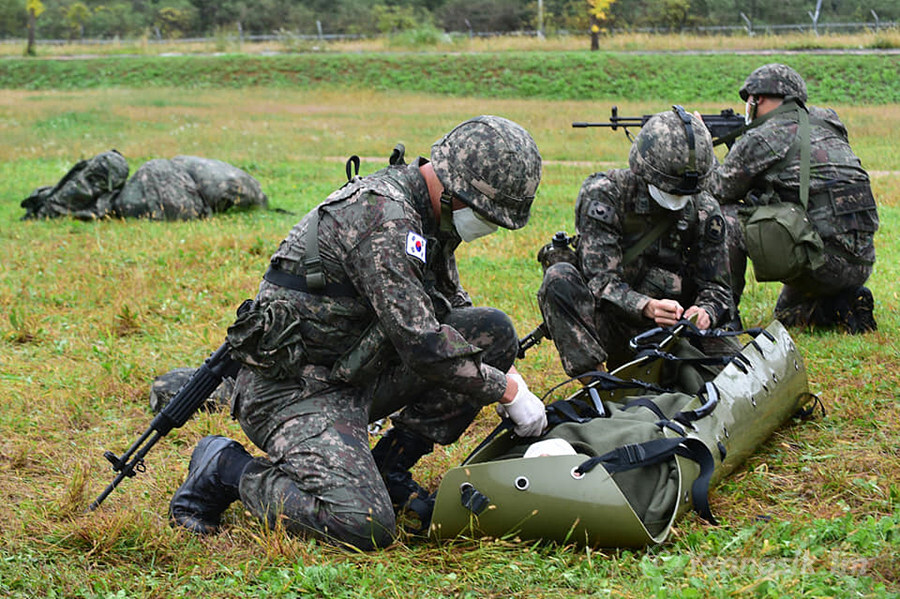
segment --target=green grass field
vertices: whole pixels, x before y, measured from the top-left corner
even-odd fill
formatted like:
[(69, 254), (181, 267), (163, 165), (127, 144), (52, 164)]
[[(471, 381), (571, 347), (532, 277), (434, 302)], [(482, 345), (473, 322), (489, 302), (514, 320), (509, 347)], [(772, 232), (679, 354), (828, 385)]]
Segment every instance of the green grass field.
[[(642, 551), (602, 551), (524, 543), (513, 538), (469, 540), (440, 544), (405, 534), (386, 551), (358, 555), (264, 529), (237, 505), (227, 512), (225, 533), (197, 540), (167, 526), (168, 499), (183, 479), (194, 443), (209, 433), (247, 440), (226, 414), (201, 414), (166, 437), (148, 456), (146, 472), (124, 482), (99, 511), (85, 516), (82, 511), (113, 477), (102, 450), (123, 452), (150, 421), (149, 382), (176, 366), (197, 365), (220, 344), (240, 302), (253, 294), (270, 255), (296, 220), (344, 181), (344, 160), (353, 153), (363, 157), (363, 173), (379, 169), (397, 141), (406, 144), (408, 155), (427, 154), (431, 143), (455, 124), (475, 114), (501, 114), (531, 130), (545, 159), (544, 175), (530, 226), (465, 245), (458, 257), (464, 283), (476, 302), (509, 311), (523, 335), (541, 320), (534, 297), (542, 275), (534, 253), (558, 229), (572, 230), (573, 201), (582, 180), (593, 171), (625, 166), (629, 142), (620, 132), (571, 129), (574, 120), (601, 120), (616, 103), (622, 115), (656, 112), (677, 103), (705, 112), (742, 107), (731, 83), (772, 56), (709, 58), (730, 80), (711, 96), (688, 78), (697, 57), (670, 57), (647, 73), (646, 96), (566, 95), (560, 68), (545, 74), (555, 95), (516, 93), (452, 93), (453, 68), (433, 74), (434, 94), (415, 89), (363, 91), (356, 86), (275, 82), (164, 86), (167, 63), (123, 86), (100, 78), (88, 86), (71, 85), (88, 66), (75, 61), (25, 63), (42, 83), (30, 86), (28, 71), (13, 58), (0, 62), (0, 335), (0, 597), (389, 597), (413, 594), (422, 597), (900, 597), (900, 411), (896, 395), (900, 365), (898, 308), (900, 196), (898, 57), (855, 58), (853, 63), (799, 55), (796, 62), (810, 68), (812, 103), (834, 106), (850, 129), (852, 144), (872, 175), (881, 218), (873, 288), (879, 332), (860, 337), (804, 329), (792, 332), (806, 360), (811, 388), (826, 404), (828, 417), (782, 428), (739, 470), (710, 493), (718, 528), (688, 515), (665, 544)], [(190, 153), (231, 162), (259, 178), (272, 206), (286, 210), (223, 215), (190, 223), (23, 221), (19, 202), (38, 186), (54, 184), (76, 161), (112, 148), (121, 151), (134, 170), (146, 160)], [(434, 451), (415, 468), (416, 479), (435, 490), (443, 472), (459, 463), (498, 420), (487, 408), (460, 443)], [(552, 346), (544, 342), (517, 365), (535, 390), (540, 392), (565, 379)], [(742, 311), (747, 325), (768, 324), (779, 286), (750, 281)], [(877, 81), (884, 89), (843, 97), (829, 81)], [(121, 58), (109, 63), (119, 72), (155, 63)], [(183, 67), (219, 72), (214, 58)], [(609, 82), (625, 90), (630, 80)]]

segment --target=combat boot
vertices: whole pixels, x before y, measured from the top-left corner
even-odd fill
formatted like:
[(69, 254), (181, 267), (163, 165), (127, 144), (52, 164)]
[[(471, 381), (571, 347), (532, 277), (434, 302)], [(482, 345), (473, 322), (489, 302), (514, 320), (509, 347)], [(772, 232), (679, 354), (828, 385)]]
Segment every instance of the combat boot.
[(861, 286), (855, 290), (854, 297), (850, 302), (850, 306), (855, 318), (856, 329), (852, 332), (856, 334), (869, 332), (877, 330), (877, 324), (874, 317), (874, 299), (870, 290), (866, 286)]
[(237, 442), (221, 436), (207, 436), (198, 443), (191, 456), (187, 478), (174, 494), (170, 503), (170, 521), (173, 526), (179, 526), (193, 533), (203, 535), (212, 534), (217, 531), (222, 515), (232, 502), (239, 499), (238, 485), (244, 469), (252, 460), (252, 456)]
[(774, 313), (774, 317), (778, 320), (786, 327), (807, 327), (813, 324), (822, 324), (823, 316), (820, 306), (820, 301), (816, 300), (811, 302), (801, 302), (785, 308), (780, 308), (776, 306)]
[(431, 452), (433, 448), (433, 442), (414, 432), (400, 428), (394, 427), (386, 432), (371, 451), (385, 484), (395, 509), (398, 513), (404, 509), (410, 509), (417, 513), (424, 520), (426, 513), (430, 520), (430, 494), (413, 479), (409, 470), (423, 456)]

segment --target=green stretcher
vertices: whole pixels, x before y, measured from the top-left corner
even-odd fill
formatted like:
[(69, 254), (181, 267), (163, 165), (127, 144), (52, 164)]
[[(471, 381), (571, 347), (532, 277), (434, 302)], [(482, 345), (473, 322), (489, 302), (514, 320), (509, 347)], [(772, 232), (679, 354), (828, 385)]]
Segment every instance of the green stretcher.
[[(648, 352), (594, 383), (547, 408), (554, 424), (541, 440), (518, 438), (508, 426), (501, 425), (462, 464), (446, 473), (437, 491), (429, 533), (433, 538), (486, 537), (552, 541), (598, 547), (640, 548), (665, 541), (675, 522), (691, 508), (713, 523), (707, 500), (708, 489), (741, 465), (777, 428), (796, 415), (811, 413), (819, 398), (810, 394), (804, 363), (791, 336), (777, 320), (744, 345), (736, 344), (724, 367), (704, 367), (702, 353), (689, 349), (699, 366), (686, 359), (673, 379), (673, 354), (679, 345), (686, 346), (677, 329)], [(664, 389), (661, 383), (666, 377), (674, 389)]]

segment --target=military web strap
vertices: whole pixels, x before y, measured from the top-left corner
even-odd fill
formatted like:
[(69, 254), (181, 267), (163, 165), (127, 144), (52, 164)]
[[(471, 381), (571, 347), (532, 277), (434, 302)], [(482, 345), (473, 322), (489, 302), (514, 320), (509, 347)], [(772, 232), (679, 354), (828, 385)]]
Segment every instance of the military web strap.
[(622, 261), (623, 266), (632, 262), (648, 247), (655, 241), (673, 224), (672, 220), (662, 217), (650, 231), (643, 236), (631, 247), (624, 253)]

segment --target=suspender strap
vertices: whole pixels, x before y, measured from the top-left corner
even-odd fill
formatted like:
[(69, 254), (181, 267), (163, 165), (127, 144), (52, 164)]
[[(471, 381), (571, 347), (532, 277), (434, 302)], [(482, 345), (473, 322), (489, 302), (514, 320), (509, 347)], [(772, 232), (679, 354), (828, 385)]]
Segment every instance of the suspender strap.
[(800, 161), (800, 200), (804, 210), (808, 210), (808, 205), (810, 178), (811, 145), (809, 116), (807, 111), (802, 107), (798, 107), (799, 125)]
[(355, 287), (349, 282), (331, 283), (324, 283), (322, 286), (312, 290), (309, 285), (309, 274), (305, 277), (295, 275), (278, 269), (271, 265), (264, 275), (265, 280), (278, 286), (302, 292), (319, 294), (331, 297), (357, 297), (358, 293)]
[[(311, 216), (306, 235), (306, 255), (304, 259), (305, 271), (306, 269), (305, 282), (306, 288), (301, 290), (316, 293), (321, 293), (326, 286), (326, 281), (322, 264), (319, 252), (318, 235), (318, 230), (319, 218), (318, 209), (315, 209)], [(296, 287), (287, 287), (296, 289)]]

